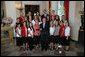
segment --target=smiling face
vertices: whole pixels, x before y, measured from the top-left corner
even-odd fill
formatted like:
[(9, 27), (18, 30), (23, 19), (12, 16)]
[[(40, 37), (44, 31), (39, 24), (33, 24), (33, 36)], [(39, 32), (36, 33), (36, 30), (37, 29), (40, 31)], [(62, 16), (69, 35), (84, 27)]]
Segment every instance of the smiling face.
[(45, 10), (42, 12), (45, 14), (48, 12)]
[(62, 20), (64, 21), (65, 20), (65, 16), (63, 14), (62, 16)]
[(47, 20), (49, 20), (49, 16), (47, 16)]
[(67, 27), (69, 25), (67, 21), (66, 24)]
[(31, 12), (29, 12), (29, 16), (31, 16)]
[(52, 28), (53, 24), (53, 21), (50, 21), (50, 25)]
[(39, 16), (39, 12), (37, 12), (37, 16)]
[(44, 19), (43, 17), (43, 23), (47, 22), (46, 21), (45, 17)]
[(63, 21), (60, 21), (60, 26), (64, 25), (63, 24)]
[(25, 23), (24, 21), (23, 26), (26, 27), (26, 22)]
[(18, 24), (20, 21), (19, 17), (17, 20)]
[(18, 28), (20, 28), (20, 24), (18, 24)]
[(58, 15), (57, 14), (56, 19), (58, 19)]
[(32, 27), (32, 23), (30, 23), (30, 27)]
[(25, 21), (27, 21), (27, 17), (25, 17)]
[(55, 11), (53, 9), (52, 13), (55, 14)]
[(23, 17), (23, 13), (21, 11), (20, 16)]

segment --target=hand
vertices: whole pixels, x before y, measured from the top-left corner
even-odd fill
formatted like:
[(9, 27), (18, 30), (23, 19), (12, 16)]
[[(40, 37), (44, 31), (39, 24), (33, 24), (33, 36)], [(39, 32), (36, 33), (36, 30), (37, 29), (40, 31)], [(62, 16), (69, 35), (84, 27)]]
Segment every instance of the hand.
[(42, 28), (39, 29), (42, 30)]
[(68, 40), (68, 37), (65, 38)]
[(30, 36), (33, 38), (33, 35)]
[(33, 39), (33, 36), (32, 37)]

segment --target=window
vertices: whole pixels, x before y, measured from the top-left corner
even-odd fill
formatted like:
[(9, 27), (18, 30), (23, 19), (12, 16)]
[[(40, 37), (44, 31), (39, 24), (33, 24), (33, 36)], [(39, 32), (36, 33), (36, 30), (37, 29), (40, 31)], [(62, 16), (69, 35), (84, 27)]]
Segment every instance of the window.
[[(51, 8), (52, 6), (51, 10), (56, 10), (55, 11), (55, 14), (59, 15), (61, 21), (61, 16), (64, 15), (64, 1), (51, 1)], [(51, 11), (51, 12), (52, 12), (53, 11)]]
[(52, 6), (52, 10), (55, 10), (55, 14), (57, 14), (57, 1), (51, 1), (52, 5), (50, 6)]
[(59, 16), (61, 21), (61, 16), (64, 15), (64, 1), (58, 1), (58, 13), (57, 13)]

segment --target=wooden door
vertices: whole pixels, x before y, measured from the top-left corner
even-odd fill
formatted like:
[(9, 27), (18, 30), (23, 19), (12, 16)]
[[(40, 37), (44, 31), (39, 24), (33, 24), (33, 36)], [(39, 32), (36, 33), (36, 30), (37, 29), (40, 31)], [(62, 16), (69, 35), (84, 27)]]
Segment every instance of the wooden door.
[(40, 9), (39, 11), (39, 5), (25, 5), (25, 17), (30, 10), (32, 14), (33, 17), (35, 12), (36, 14), (37, 10), (39, 13)]

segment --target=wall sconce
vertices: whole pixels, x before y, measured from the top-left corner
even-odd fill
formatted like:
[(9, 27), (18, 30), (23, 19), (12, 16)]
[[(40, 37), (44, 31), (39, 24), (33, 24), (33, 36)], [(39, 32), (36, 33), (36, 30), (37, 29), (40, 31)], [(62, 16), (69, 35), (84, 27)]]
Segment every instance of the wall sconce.
[(23, 9), (22, 6), (22, 2), (18, 2), (16, 3), (16, 7), (19, 11), (20, 10), (21, 13)]

